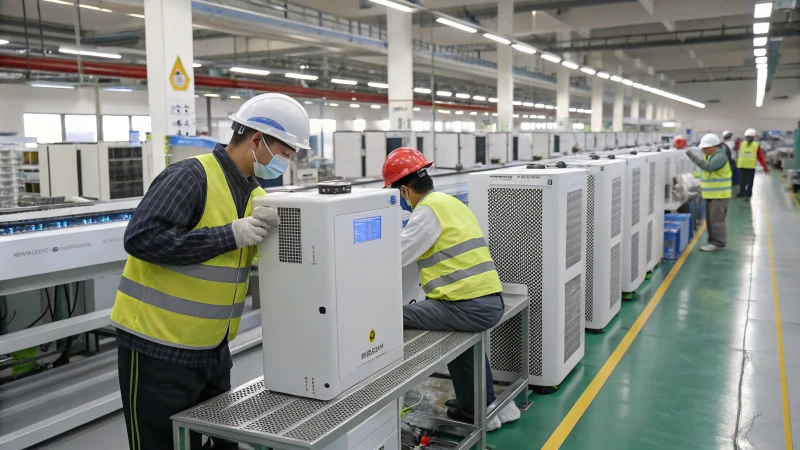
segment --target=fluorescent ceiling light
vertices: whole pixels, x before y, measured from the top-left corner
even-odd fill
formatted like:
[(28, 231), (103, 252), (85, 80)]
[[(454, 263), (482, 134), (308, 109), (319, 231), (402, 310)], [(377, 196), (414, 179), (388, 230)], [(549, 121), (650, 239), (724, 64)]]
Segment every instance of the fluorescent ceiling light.
[(468, 94), (464, 93), (457, 93), (454, 95), (458, 98), (464, 99), (468, 99), (472, 97)]
[(229, 96), (229, 99), (233, 99), (236, 100), (241, 99), (241, 96), (237, 95), (233, 95)]
[(768, 64), (766, 63), (760, 63), (762, 64), (757, 64), (756, 67), (759, 70), (764, 70), (768, 68)]
[(633, 83), (633, 88), (640, 89), (644, 88), (643, 87), (643, 85), (639, 83)]
[(492, 116), (496, 117), (500, 114), (497, 113), (492, 113)]
[(108, 88), (103, 88), (104, 91), (115, 92), (132, 92), (133, 90), (132, 88), (126, 87), (106, 87)]
[(522, 118), (527, 119), (529, 118), (529, 115), (523, 115)]
[(592, 112), (592, 110), (584, 110), (584, 113), (589, 114), (593, 113)]
[(396, 3), (392, 2), (388, 0), (370, 0), (371, 2), (379, 4), (388, 7), (404, 12), (409, 13), (413, 13), (415, 9)]
[(413, 108), (413, 111), (416, 112), (420, 112), (421, 110), (421, 108), (417, 107)]
[(472, 97), (474, 99), (472, 100), (481, 101), (486, 101), (486, 97), (484, 96), (480, 96), (476, 95)]
[(449, 114), (452, 112), (448, 110), (439, 110), (440, 113), (445, 114)]
[(513, 114), (512, 117), (515, 118), (519, 118), (519, 114)]
[(569, 110), (567, 111), (571, 112), (575, 112), (578, 110), (575, 108), (569, 108)]
[(207, 93), (203, 95), (206, 97), (212, 98), (216, 98), (220, 97), (220, 95), (215, 93)]
[(76, 88), (72, 85), (59, 84), (45, 83), (33, 83), (29, 86), (36, 87), (49, 88), (62, 89), (73, 89)]
[(258, 75), (265, 76), (270, 74), (270, 71), (261, 69), (257, 69), (241, 67), (233, 67), (229, 69), (230, 72), (247, 74), (254, 75)]
[(380, 105), (374, 104), (370, 106), (372, 107), (370, 108), (375, 109), (380, 109), (381, 107)]
[(768, 18), (771, 16), (773, 4), (771, 1), (767, 3), (760, 3), (755, 5), (754, 12), (754, 18), (758, 19), (763, 18)]
[(73, 4), (74, 3), (65, 1), (59, 0), (43, 0), (50, 3), (60, 4), (64, 5), (73, 6)]
[(601, 72), (597, 73), (597, 76), (603, 79), (608, 79), (610, 78), (610, 74), (604, 72)]
[(450, 97), (452, 96), (452, 92), (446, 91), (438, 91), (437, 90), (436, 95), (443, 97)]
[(753, 51), (754, 56), (757, 57), (766, 56), (766, 48), (755, 48)]
[(113, 11), (108, 9), (102, 8), (96, 6), (81, 4), (79, 6), (82, 8), (108, 13), (112, 13)]
[[(580, 113), (584, 113), (586, 111), (583, 109), (576, 109), (576, 112)], [(572, 110), (575, 108), (570, 108), (570, 110)]]
[(471, 27), (451, 20), (439, 17), (436, 21), (439, 23), (453, 27), (469, 33), (476, 33), (477, 29)]
[(198, 68), (202, 67), (202, 64), (198, 63), (193, 63), (192, 66), (194, 68)]
[(492, 103), (497, 103), (500, 101), (496, 98), (489, 98), (488, 101)]
[(512, 47), (513, 48), (521, 52), (529, 54), (535, 54), (536, 50), (530, 47), (524, 45), (518, 44), (513, 44)]
[(522, 106), (523, 104), (523, 102), (519, 101), (512, 101), (512, 104), (516, 106)]
[(338, 107), (340, 105), (337, 103), (328, 103), (328, 106), (334, 107)]
[(505, 45), (510, 45), (511, 41), (505, 38), (495, 35), (488, 33), (486, 33), (482, 35), (488, 39), (489, 39), (494, 41)]
[(613, 75), (610, 77), (611, 81), (617, 82), (621, 82), (624, 80), (620, 77), (615, 75)]
[(580, 67), (576, 64), (570, 61), (566, 61), (566, 60), (562, 62), (562, 65), (566, 67), (574, 70), (579, 68)]
[(128, 16), (136, 18), (145, 19), (145, 16), (140, 14), (137, 14), (129, 13)]
[(598, 72), (597, 71), (591, 68), (587, 67), (583, 67), (582, 69), (581, 67), (581, 71), (590, 75), (594, 75)]
[(546, 104), (545, 109), (548, 109), (551, 110), (556, 108), (552, 105), (547, 105)]
[(61, 53), (78, 55), (85, 56), (91, 56), (104, 58), (115, 59), (120, 59), (121, 55), (117, 53), (112, 53), (95, 51), (85, 50), (78, 50), (73, 48), (63, 47), (59, 47), (59, 52)]
[(353, 108), (360, 108), (360, 105), (358, 104), (350, 104), (350, 107)]
[(754, 47), (762, 47), (766, 45), (769, 38), (765, 37), (757, 37), (753, 39), (753, 43)]
[(388, 89), (389, 87), (390, 86), (386, 83), (372, 82), (368, 82), (368, 86), (375, 88), (384, 89)]
[(550, 61), (554, 63), (559, 63), (561, 60), (562, 59), (558, 57), (550, 54), (544, 53), (542, 53), (541, 56), (544, 59)]
[(753, 28), (753, 33), (756, 34), (766, 34), (769, 32), (770, 24), (769, 22), (760, 22), (758, 23), (754, 23)]
[(622, 80), (622, 82), (624, 85), (631, 86), (633, 85), (633, 81), (626, 79)]
[(463, 115), (463, 111), (456, 111), (455, 114), (458, 115)]
[(284, 77), (288, 78), (306, 80), (313, 81), (318, 80), (319, 77), (315, 75), (302, 74), (298, 73), (286, 73)]
[(473, 111), (471, 112), (470, 113), (471, 116), (476, 116), (478, 113), (474, 111)]
[(356, 80), (336, 79), (331, 79), (331, 82), (336, 84), (353, 85), (357, 85), (358, 82)]
[(766, 63), (768, 62), (768, 58), (765, 56), (761, 56), (763, 57), (759, 57), (755, 58), (755, 63), (758, 64)]
[(414, 88), (414, 92), (422, 94), (429, 94), (431, 93), (431, 89), (418, 87), (416, 88)]
[(537, 108), (541, 108), (539, 109), (545, 108), (545, 105), (541, 103), (537, 103), (534, 106)]
[(309, 100), (307, 100), (303, 102), (305, 103), (303, 104), (309, 105), (313, 104), (313, 102)]
[(523, 106), (528, 107), (534, 107), (534, 103), (530, 102), (523, 102)]
[(642, 90), (649, 92), (650, 92), (654, 89), (648, 86), (644, 85), (642, 86)]
[(0, 39), (0, 45), (4, 45), (9, 43), (9, 41), (7, 40)]

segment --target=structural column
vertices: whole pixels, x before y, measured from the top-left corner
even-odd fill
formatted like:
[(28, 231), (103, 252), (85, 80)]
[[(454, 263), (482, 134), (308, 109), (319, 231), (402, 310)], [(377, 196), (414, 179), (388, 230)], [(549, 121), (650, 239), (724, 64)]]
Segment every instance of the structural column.
[(639, 89), (632, 88), (632, 94), (631, 109), (630, 118), (635, 121), (639, 122), (638, 121), (640, 114), (639, 108), (640, 106)]
[[(557, 70), (557, 77), (556, 120), (558, 129), (564, 131), (571, 130), (571, 125), (569, 116), (570, 100), (570, 73), (572, 70), (562, 65), (558, 65)], [(565, 42), (570, 40), (572, 34), (568, 31), (558, 33), (559, 41)], [(570, 60), (572, 55), (565, 53), (565, 59)]]
[(390, 129), (395, 130), (411, 130), (413, 115), (413, 79), (412, 14), (386, 7), (387, 13), (388, 65), (388, 93)]
[(151, 180), (165, 168), (165, 135), (184, 135), (192, 136), (196, 134), (195, 100), (194, 94), (192, 14), (190, 0), (144, 0), (147, 74), (149, 111), (152, 125), (152, 154), (143, 155), (144, 163), (149, 165)]
[[(624, 85), (621, 83), (616, 83), (615, 89), (615, 98), (613, 110), (612, 131), (619, 132), (623, 131), (624, 102)], [(622, 68), (620, 67), (617, 74), (622, 75)]]
[[(513, 98), (514, 90), (513, 67), (513, 58), (511, 46), (498, 43), (497, 62), (498, 73), (497, 86), (498, 104), (497, 102), (498, 122), (498, 131), (511, 131), (513, 127)], [(514, 0), (498, 0), (498, 33), (507, 36), (513, 36), (514, 8)]]
[(654, 116), (653, 115), (653, 111), (654, 107), (653, 102), (651, 98), (648, 98), (646, 103), (645, 112), (645, 119), (648, 120), (653, 120)]
[[(591, 78), (592, 87), (591, 114), (591, 132), (603, 132), (603, 90), (604, 86), (603, 81), (600, 77), (595, 76)], [(596, 70), (600, 70), (602, 66), (602, 58), (600, 54), (592, 55), (589, 62), (589, 66), (595, 68)]]

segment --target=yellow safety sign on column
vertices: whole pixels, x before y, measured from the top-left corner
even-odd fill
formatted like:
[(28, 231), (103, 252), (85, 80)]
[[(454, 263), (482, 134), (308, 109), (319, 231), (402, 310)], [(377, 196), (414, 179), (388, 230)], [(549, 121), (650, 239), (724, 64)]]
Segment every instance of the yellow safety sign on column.
[(179, 57), (177, 57), (175, 62), (170, 73), (169, 79), (172, 86), (173, 90), (180, 91), (186, 91), (189, 86), (190, 79)]

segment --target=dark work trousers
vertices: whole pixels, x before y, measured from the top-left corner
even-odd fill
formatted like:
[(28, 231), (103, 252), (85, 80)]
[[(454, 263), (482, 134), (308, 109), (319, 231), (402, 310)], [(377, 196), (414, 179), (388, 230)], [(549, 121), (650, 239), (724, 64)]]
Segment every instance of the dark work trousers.
[[(495, 326), (503, 316), (504, 306), (501, 295), (491, 295), (470, 300), (452, 301), (434, 300), (430, 299), (404, 306), (403, 310), (404, 322), (405, 327), (434, 331), (447, 331), (480, 332), (488, 330)], [(459, 407), (464, 411), (471, 414), (474, 409), (474, 372), (473, 349), (470, 348), (448, 364), (449, 371)], [(486, 379), (487, 405), (495, 400), (491, 370), (487, 356), (486, 361)]]
[[(129, 445), (131, 450), (170, 450), (174, 449), (171, 416), (230, 390), (230, 373), (232, 362), (229, 350), (217, 365), (211, 368), (190, 368), (165, 362), (118, 345), (118, 373)], [(201, 443), (201, 435), (193, 432), (191, 436), (191, 449), (213, 448), (217, 449), (234, 450), (238, 448), (238, 444), (214, 438), (205, 448)]]
[(732, 185), (736, 185), (740, 184), (740, 171), (737, 166), (736, 163), (735, 159), (730, 159), (729, 162), (732, 173)]
[(706, 199), (706, 218), (708, 234), (708, 243), (720, 248), (724, 248), (727, 243), (727, 232), (726, 221), (729, 199)]
[(748, 198), (752, 198), (752, 193), (753, 185), (755, 174), (756, 169), (740, 169), (741, 174), (740, 191), (739, 195)]

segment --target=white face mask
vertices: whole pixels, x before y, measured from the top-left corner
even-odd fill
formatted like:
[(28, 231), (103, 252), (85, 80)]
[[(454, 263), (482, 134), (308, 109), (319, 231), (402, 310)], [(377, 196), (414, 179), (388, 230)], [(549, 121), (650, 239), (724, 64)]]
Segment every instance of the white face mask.
[(254, 149), (251, 149), (254, 156), (254, 176), (266, 180), (276, 179), (282, 175), (288, 168), (290, 164), (290, 160), (282, 155), (277, 155), (272, 152), (266, 143), (262, 135), (262, 141), (270, 154), (273, 156), (269, 164), (265, 165), (259, 163), (255, 154)]

